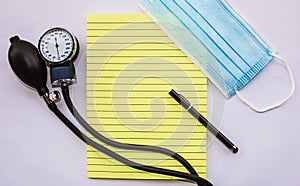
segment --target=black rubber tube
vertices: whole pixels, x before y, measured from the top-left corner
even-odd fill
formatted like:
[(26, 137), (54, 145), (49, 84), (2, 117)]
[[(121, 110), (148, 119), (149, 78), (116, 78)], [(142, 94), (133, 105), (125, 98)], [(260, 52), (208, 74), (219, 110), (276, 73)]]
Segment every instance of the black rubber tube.
[(98, 150), (122, 163), (135, 169), (160, 174), (183, 178), (193, 181), (198, 182), (196, 183), (200, 186), (213, 186), (211, 183), (204, 179), (198, 176), (190, 174), (172, 170), (143, 165), (132, 161), (127, 159), (120, 155), (110, 150), (90, 139), (84, 134), (70, 121), (63, 115), (57, 107), (55, 103), (52, 103), (48, 105), (48, 106), (51, 111), (80, 139), (87, 144)]
[(172, 151), (171, 150), (156, 146), (145, 145), (129, 144), (118, 142), (107, 138), (99, 133), (86, 122), (86, 121), (80, 114), (76, 108), (73, 104), (71, 98), (70, 100), (70, 95), (68, 86), (62, 86), (61, 88), (63, 96), (68, 108), (72, 114), (76, 119), (83, 127), (86, 130), (96, 138), (101, 141), (108, 145), (118, 148), (130, 150), (138, 150), (145, 151), (154, 152), (162, 154), (169, 156), (173, 158), (183, 165), (190, 173), (194, 175), (198, 175), (194, 168), (181, 156), (179, 154)]

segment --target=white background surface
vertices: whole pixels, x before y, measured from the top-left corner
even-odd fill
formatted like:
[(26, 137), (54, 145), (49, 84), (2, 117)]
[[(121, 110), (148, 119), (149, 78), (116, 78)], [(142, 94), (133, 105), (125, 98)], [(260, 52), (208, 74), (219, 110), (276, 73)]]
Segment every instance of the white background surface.
[[(9, 45), (8, 38), (16, 34), (22, 38), (37, 43), (39, 36), (47, 29), (54, 26), (62, 26), (72, 31), (78, 38), (81, 44), (80, 60), (82, 64), (77, 64), (78, 78), (79, 83), (72, 88), (74, 102), (78, 105), (83, 114), (85, 110), (85, 57), (86, 13), (142, 13), (138, 6), (139, 0), (73, 0), (63, 1), (55, 0), (47, 1), (29, 0), (25, 1), (9, 0), (0, 0), (0, 88), (1, 108), (0, 137), (0, 186), (65, 186), (132, 185), (146, 186), (151, 185), (193, 185), (185, 182), (157, 181), (104, 180), (88, 179), (86, 175), (86, 150), (85, 145), (75, 138), (48, 110), (43, 102), (36, 93), (24, 87), (17, 79), (8, 65), (7, 52)], [(299, 92), (300, 64), (299, 44), (300, 40), (300, 0), (254, 0), (250, 1), (230, 0), (229, 2), (252, 24), (289, 63), (295, 76), (296, 84), (296, 91), (293, 97), (283, 106), (275, 110), (262, 114), (255, 113), (242, 103), (235, 97), (226, 101), (215, 88), (210, 85), (209, 92), (209, 117), (240, 149), (240, 153), (234, 155), (229, 152), (217, 141), (209, 140), (207, 159), (207, 178), (218, 186), (263, 186), (267, 185), (278, 186), (289, 186), (300, 185), (300, 144), (299, 135), (300, 127), (299, 110), (300, 96)], [(289, 83), (286, 72), (281, 64), (273, 62), (269, 66), (241, 92), (258, 105), (264, 106), (281, 98), (288, 93)], [(61, 109), (65, 110), (64, 106), (60, 104)]]

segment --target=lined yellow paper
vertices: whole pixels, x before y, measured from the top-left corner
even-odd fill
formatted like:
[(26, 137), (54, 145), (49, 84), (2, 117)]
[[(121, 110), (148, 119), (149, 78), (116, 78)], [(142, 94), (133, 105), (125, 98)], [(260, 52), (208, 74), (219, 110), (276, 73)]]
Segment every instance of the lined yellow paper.
[[(95, 129), (105, 136), (120, 142), (160, 146), (175, 151), (188, 160), (202, 177), (206, 177), (206, 130), (186, 111), (169, 96), (168, 92), (173, 89), (181, 93), (190, 100), (201, 113), (206, 117), (206, 79), (204, 75), (171, 40), (159, 28), (146, 14), (115, 14), (113, 15), (88, 15), (87, 22), (87, 120)], [(88, 146), (87, 155), (88, 177), (93, 178), (140, 179), (178, 179), (173, 177), (139, 171), (126, 166)], [(179, 163), (172, 159), (160, 154), (140, 151), (132, 151), (108, 147), (113, 151), (117, 152), (133, 161), (144, 164), (181, 171), (188, 172)]]

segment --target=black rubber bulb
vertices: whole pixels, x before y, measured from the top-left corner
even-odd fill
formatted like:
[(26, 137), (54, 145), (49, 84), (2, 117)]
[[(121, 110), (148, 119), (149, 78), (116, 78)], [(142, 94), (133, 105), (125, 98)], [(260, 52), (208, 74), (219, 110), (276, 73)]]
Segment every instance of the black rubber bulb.
[(15, 37), (10, 38), (11, 45), (9, 49), (8, 56), (9, 62), (12, 69), (21, 81), (33, 88), (36, 89), (40, 96), (44, 95), (44, 94), (50, 92), (46, 86), (47, 78), (47, 69), (45, 63), (41, 58), (36, 47), (29, 42), (22, 40), (17, 36), (13, 36)]

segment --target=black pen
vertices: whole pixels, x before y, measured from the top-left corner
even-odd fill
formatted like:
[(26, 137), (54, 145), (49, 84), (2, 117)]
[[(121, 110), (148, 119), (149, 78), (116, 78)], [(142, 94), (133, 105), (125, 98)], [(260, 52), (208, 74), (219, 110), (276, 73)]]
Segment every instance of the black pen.
[(215, 136), (227, 147), (234, 153), (237, 153), (238, 151), (238, 147), (237, 147), (225, 136), (216, 128), (203, 116), (198, 112), (186, 98), (172, 89), (169, 93), (174, 99), (196, 119), (202, 124)]

